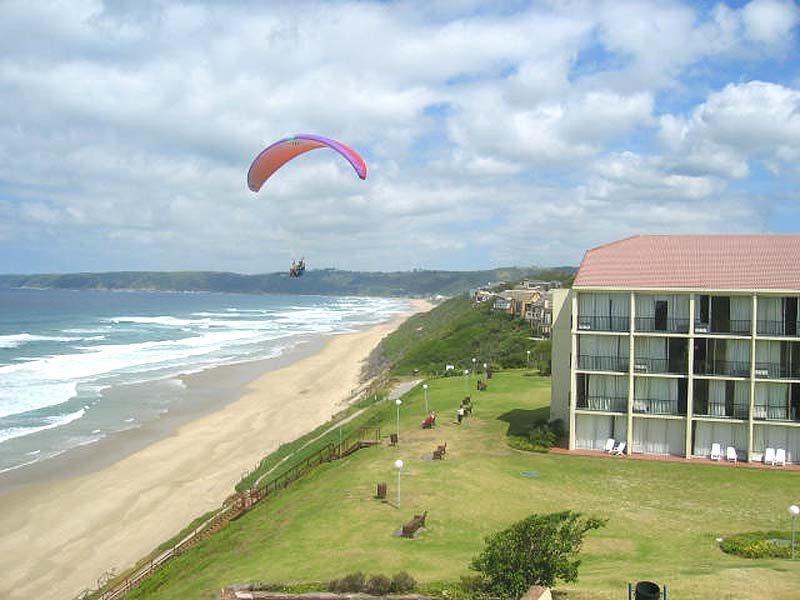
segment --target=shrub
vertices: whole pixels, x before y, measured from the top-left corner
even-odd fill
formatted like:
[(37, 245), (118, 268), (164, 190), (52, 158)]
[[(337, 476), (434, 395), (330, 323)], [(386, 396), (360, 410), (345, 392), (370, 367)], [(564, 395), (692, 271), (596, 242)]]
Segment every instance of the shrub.
[(746, 558), (756, 559), (765, 558), (791, 558), (791, 537), (788, 533), (777, 531), (768, 532), (756, 532), (734, 535), (725, 539), (720, 543), (720, 547), (723, 552)]
[(392, 582), (389, 578), (383, 575), (372, 575), (366, 585), (365, 591), (369, 594), (377, 596), (382, 596), (388, 594), (391, 588)]
[(405, 572), (401, 572), (394, 575), (391, 581), (391, 585), (390, 592), (398, 594), (413, 592), (417, 585), (416, 581), (412, 576)]
[(547, 448), (553, 447), (557, 441), (556, 435), (552, 432), (548, 426), (538, 426), (533, 428), (529, 434), (529, 440), (532, 445)]
[(366, 576), (361, 572), (356, 572), (337, 580), (332, 580), (328, 585), (328, 590), (335, 593), (360, 592), (364, 591), (366, 582)]
[(584, 535), (589, 531), (603, 527), (606, 521), (595, 518), (583, 518), (581, 514), (569, 511), (544, 515), (534, 514), (504, 530), (487, 537), (484, 549), (471, 563), (470, 568), (482, 574), (486, 591), (495, 596), (506, 598), (519, 598), (534, 584), (551, 587), (559, 580), (569, 582), (577, 580), (580, 561), (577, 557), (582, 545)]

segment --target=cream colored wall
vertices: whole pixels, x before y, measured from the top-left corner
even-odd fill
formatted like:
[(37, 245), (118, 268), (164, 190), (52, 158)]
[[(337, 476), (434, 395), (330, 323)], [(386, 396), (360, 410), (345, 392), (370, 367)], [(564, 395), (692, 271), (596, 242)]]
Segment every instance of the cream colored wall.
[(553, 323), (551, 336), (552, 344), (552, 366), (550, 419), (562, 419), (567, 427), (569, 426), (569, 397), (571, 372), (570, 374), (571, 332), (572, 289), (554, 289), (552, 293), (553, 311)]

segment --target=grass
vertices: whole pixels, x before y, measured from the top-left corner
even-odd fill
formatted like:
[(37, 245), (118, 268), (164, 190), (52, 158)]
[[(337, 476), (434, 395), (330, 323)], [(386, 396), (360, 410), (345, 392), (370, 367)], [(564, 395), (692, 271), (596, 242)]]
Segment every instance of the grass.
[[(588, 536), (578, 582), (558, 587), (564, 600), (623, 599), (628, 581), (650, 579), (669, 586), (673, 599), (749, 600), (798, 598), (800, 563), (776, 559), (745, 559), (723, 553), (714, 539), (743, 531), (784, 529), (787, 525), (786, 506), (797, 500), (799, 473), (706, 465), (533, 453), (513, 449), (506, 436), (522, 430), (548, 409), (549, 380), (512, 371), (495, 374), (486, 393), (472, 393), (476, 413), (459, 427), (452, 420), (464, 390), (462, 379), (431, 379), (428, 399), (441, 413), (435, 430), (418, 429), (425, 409), (419, 387), (406, 395), (402, 409), (401, 446), (365, 449), (346, 459), (323, 466), (170, 563), (130, 596), (134, 598), (212, 598), (223, 585), (274, 580), (290, 584), (320, 583), (356, 570), (388, 574), (405, 570), (430, 589), (468, 574), (467, 564), (481, 548), (485, 536), (531, 513), (571, 509), (609, 519), (606, 527)], [(402, 509), (373, 499), (376, 482), (389, 481), (391, 499), (395, 492), (394, 461), (403, 458)], [(394, 537), (391, 533), (416, 512), (429, 511), (427, 532), (413, 541)], [(394, 429), (394, 406), (376, 405), (372, 418), (383, 421), (387, 432)], [(426, 459), (436, 445), (447, 441), (447, 459), (438, 463)]]

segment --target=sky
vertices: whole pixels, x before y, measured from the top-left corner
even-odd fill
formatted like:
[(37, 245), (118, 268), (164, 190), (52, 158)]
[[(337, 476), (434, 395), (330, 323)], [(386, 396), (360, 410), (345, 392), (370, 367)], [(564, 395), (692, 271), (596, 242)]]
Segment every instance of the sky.
[[(514, 265), (578, 265), (586, 248), (639, 233), (800, 233), (800, 5), (794, 1), (706, 2), (643, 0), (329, 2), (6, 0), (0, 2), (0, 273), (130, 270), (229, 270), (250, 273), (284, 270), (294, 257), (306, 256), (310, 267), (367, 270), (472, 269)], [(370, 173), (364, 182), (332, 151), (316, 150), (284, 166), (256, 195), (246, 188), (246, 173), (252, 159), (269, 143), (297, 132), (335, 137), (363, 153)]]

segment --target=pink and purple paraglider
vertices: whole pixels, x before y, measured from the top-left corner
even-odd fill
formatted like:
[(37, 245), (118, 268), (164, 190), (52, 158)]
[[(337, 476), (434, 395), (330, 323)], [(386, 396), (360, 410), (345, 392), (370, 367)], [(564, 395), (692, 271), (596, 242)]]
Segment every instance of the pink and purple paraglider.
[(266, 181), (285, 164), (300, 155), (315, 149), (327, 147), (337, 152), (349, 162), (362, 180), (367, 178), (367, 166), (363, 158), (354, 150), (341, 142), (321, 136), (310, 134), (297, 134), (297, 135), (279, 140), (266, 148), (256, 157), (250, 167), (247, 179), (249, 189), (255, 192), (259, 191)]

